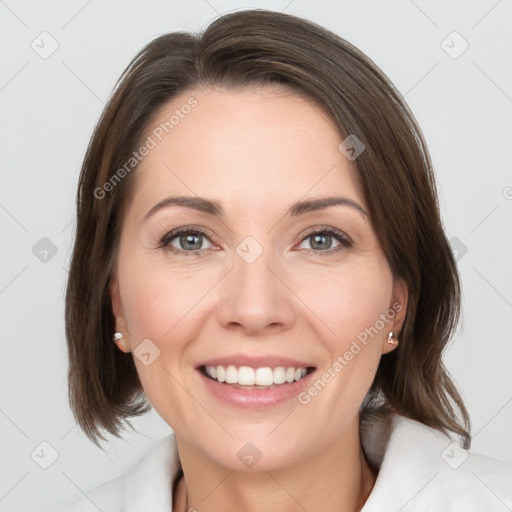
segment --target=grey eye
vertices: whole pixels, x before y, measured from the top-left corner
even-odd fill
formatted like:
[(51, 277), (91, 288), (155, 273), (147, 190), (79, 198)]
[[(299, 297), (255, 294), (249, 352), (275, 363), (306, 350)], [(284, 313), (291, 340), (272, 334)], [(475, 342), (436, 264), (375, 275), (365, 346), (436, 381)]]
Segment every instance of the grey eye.
[(179, 250), (190, 251), (205, 249), (210, 247), (203, 247), (204, 244), (210, 243), (205, 236), (199, 233), (184, 233), (175, 236), (168, 244)]
[[(327, 250), (340, 244), (333, 236), (327, 233), (316, 233), (306, 237), (301, 244), (302, 249), (303, 248), (322, 251), (323, 250)], [(304, 247), (302, 244), (309, 242), (309, 247)]]

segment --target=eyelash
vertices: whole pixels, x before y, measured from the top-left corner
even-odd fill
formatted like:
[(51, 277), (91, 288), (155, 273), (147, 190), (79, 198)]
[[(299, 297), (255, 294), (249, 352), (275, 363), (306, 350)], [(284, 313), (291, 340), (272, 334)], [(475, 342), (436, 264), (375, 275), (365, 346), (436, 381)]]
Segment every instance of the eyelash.
[(321, 257), (325, 255), (333, 254), (353, 246), (352, 240), (344, 233), (334, 228), (327, 226), (322, 226), (320, 229), (316, 228), (306, 232), (301, 235), (301, 242), (313, 235), (320, 235), (327, 234), (333, 236), (340, 244), (336, 247), (332, 249), (328, 249), (322, 251), (310, 249), (302, 249), (316, 257)]
[[(317, 235), (328, 234), (334, 236), (340, 244), (333, 249), (322, 250), (324, 251), (309, 249), (302, 249), (315, 256), (321, 256), (325, 254), (332, 254), (353, 246), (352, 240), (344, 233), (334, 228), (326, 226), (322, 226), (319, 230), (318, 228), (306, 232), (301, 235), (300, 243), (312, 235)], [(162, 248), (178, 254), (182, 254), (186, 256), (194, 256), (203, 257), (209, 254), (204, 249), (191, 251), (180, 250), (170, 246), (170, 242), (179, 236), (185, 234), (200, 234), (209, 240), (209, 236), (206, 231), (198, 227), (188, 227), (184, 228), (179, 228), (168, 233), (161, 239), (158, 248)]]
[(168, 233), (160, 240), (159, 248), (163, 248), (170, 251), (174, 253), (182, 254), (186, 256), (197, 256), (201, 257), (209, 255), (204, 250), (188, 251), (180, 250), (170, 246), (170, 242), (180, 235), (187, 234), (199, 234), (209, 239), (209, 237), (205, 230), (200, 228), (192, 227), (185, 228), (179, 228)]

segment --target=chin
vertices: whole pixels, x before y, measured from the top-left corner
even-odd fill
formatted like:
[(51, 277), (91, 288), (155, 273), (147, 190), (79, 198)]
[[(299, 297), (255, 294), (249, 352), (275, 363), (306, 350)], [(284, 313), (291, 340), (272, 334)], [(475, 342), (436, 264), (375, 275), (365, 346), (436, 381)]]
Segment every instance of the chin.
[[(253, 472), (278, 470), (296, 463), (304, 452), (305, 446), (304, 440), (305, 434), (290, 435), (290, 432), (271, 432), (277, 426), (274, 424), (270, 429), (268, 425), (247, 428), (245, 434), (238, 433), (232, 437), (224, 436), (225, 443), (216, 443), (210, 446), (203, 446), (203, 451), (207, 456), (218, 464), (234, 471)], [(248, 425), (239, 425), (238, 430), (243, 431)]]

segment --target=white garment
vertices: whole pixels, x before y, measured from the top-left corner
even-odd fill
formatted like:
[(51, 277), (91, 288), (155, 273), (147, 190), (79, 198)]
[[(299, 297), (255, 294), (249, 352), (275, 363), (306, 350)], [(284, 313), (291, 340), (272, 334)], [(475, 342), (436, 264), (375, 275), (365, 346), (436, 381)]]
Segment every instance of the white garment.
[[(368, 459), (376, 462), (380, 469), (373, 489), (361, 512), (504, 512), (512, 510), (512, 467), (492, 458), (462, 450), (445, 435), (416, 421), (395, 414), (391, 422), (380, 422), (361, 432), (361, 441)], [(61, 512), (172, 512), (172, 483), (181, 469), (175, 438), (172, 434), (160, 440), (126, 473), (88, 493)]]

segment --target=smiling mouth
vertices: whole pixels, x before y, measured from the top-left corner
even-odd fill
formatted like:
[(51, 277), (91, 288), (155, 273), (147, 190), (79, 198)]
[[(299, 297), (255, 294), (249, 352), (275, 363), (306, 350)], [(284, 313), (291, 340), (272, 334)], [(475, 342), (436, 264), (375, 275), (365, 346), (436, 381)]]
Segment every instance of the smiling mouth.
[(207, 378), (215, 382), (242, 389), (271, 389), (300, 381), (315, 370), (315, 367), (286, 367), (282, 366), (274, 367), (264, 367), (254, 368), (247, 366), (241, 366), (237, 367), (233, 365), (224, 366), (220, 365), (216, 366), (203, 366), (198, 368), (201, 373)]

